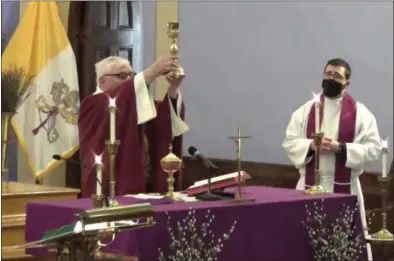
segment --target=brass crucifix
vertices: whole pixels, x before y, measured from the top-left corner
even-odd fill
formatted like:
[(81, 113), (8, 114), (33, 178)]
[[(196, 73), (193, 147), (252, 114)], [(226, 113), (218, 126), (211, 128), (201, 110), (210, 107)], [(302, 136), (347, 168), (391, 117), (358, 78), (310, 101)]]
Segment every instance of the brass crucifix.
[(242, 187), (243, 183), (241, 177), (241, 170), (242, 172), (241, 165), (241, 157), (242, 157), (241, 153), (242, 145), (241, 147), (242, 141), (241, 143), (242, 139), (245, 139), (252, 138), (252, 136), (241, 136), (241, 132), (240, 125), (238, 125), (238, 132), (237, 136), (227, 137), (235, 141), (237, 146), (236, 154), (237, 160), (238, 180), (238, 187), (237, 185), (238, 190), (236, 196), (236, 200), (242, 200)]

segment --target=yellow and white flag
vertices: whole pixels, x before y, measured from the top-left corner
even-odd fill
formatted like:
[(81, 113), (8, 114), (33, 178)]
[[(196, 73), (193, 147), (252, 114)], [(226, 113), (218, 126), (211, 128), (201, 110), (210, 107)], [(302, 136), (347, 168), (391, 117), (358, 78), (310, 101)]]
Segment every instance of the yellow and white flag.
[(71, 156), (78, 150), (78, 135), (77, 120), (79, 109), (79, 89), (75, 57), (66, 33), (59, 16), (56, 2), (36, 2), (30, 2), (2, 57), (2, 70), (7, 70), (13, 68), (23, 68), (28, 75), (35, 76), (33, 83), (33, 92), (22, 104), (13, 119), (12, 124), (21, 148), (27, 155), (29, 167), (34, 175), (39, 178), (48, 173), (62, 162), (51, 159), (55, 153), (67, 158)]

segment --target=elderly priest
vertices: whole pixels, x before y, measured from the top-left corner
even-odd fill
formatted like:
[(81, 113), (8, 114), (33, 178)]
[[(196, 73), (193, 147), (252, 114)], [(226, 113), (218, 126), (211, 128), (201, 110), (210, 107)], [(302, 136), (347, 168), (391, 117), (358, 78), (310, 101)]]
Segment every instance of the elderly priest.
[[(283, 146), (294, 165), (299, 169), (300, 178), (296, 189), (303, 190), (315, 184), (314, 165), (314, 153), (315, 147), (313, 136), (315, 129), (321, 127), (320, 132), (324, 133), (320, 160), (321, 184), (326, 191), (338, 193), (352, 193), (358, 196), (360, 210), (364, 228), (367, 227), (362, 189), (360, 184), (359, 177), (363, 172), (365, 164), (377, 160), (380, 153), (381, 142), (375, 117), (363, 104), (356, 102), (348, 92), (351, 73), (351, 68), (347, 62), (339, 58), (328, 61), (325, 67), (322, 83), (322, 94), (317, 102), (312, 100), (303, 105), (294, 112), (288, 125)], [(315, 121), (316, 111), (320, 111), (320, 126)], [(317, 103), (319, 108), (315, 109)]]
[[(116, 161), (116, 195), (142, 193), (147, 191), (160, 192), (166, 192), (166, 174), (161, 170), (160, 159), (168, 154), (171, 143), (174, 153), (181, 157), (181, 135), (188, 130), (188, 126), (184, 123), (184, 107), (179, 89), (182, 80), (166, 77), (169, 83), (168, 91), (163, 101), (159, 102), (154, 101), (148, 85), (160, 76), (165, 75), (179, 67), (175, 57), (166, 57), (160, 58), (148, 68), (142, 72), (134, 74), (129, 61), (119, 57), (110, 56), (95, 64), (98, 87), (95, 93), (85, 98), (81, 104), (79, 120), (80, 154), (82, 164), (82, 193), (84, 197), (90, 197), (95, 191), (96, 183), (95, 160), (96, 155), (102, 155), (104, 169), (102, 182), (104, 194), (108, 195), (109, 163), (105, 142), (110, 138), (110, 118), (108, 110), (110, 98), (115, 99), (116, 105), (116, 138), (120, 141)], [(176, 176), (175, 188), (181, 190), (182, 180), (180, 174)]]

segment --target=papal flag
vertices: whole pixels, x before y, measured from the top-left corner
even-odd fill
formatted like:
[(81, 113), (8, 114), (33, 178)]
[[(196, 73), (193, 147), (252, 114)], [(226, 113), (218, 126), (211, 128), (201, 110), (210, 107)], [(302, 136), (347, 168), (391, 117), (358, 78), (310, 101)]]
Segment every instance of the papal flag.
[(20, 106), (11, 123), (21, 148), (27, 156), (30, 169), (36, 178), (40, 178), (58, 166), (62, 162), (53, 160), (53, 154), (59, 154), (66, 158), (71, 156), (78, 148), (78, 137), (77, 120), (79, 109), (79, 91), (75, 57), (66, 33), (59, 17), (57, 3), (43, 1), (41, 2), (30, 2), (2, 57), (2, 71), (9, 70), (13, 68), (23, 69), (28, 75), (34, 77), (30, 94)]

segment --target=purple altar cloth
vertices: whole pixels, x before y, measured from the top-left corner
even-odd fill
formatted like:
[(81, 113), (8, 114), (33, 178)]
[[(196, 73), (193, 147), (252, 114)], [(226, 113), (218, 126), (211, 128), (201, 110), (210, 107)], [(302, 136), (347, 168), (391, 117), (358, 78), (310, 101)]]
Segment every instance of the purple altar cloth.
[[(316, 195), (306, 195), (301, 191), (286, 189), (250, 186), (244, 189), (244, 196), (255, 198), (254, 202), (248, 203), (210, 202), (192, 202), (172, 203), (167, 199), (145, 200), (139, 200), (128, 197), (119, 197), (118, 202), (123, 205), (147, 202), (152, 203), (155, 212), (154, 219), (158, 223), (153, 227), (140, 230), (119, 233), (114, 241), (107, 250), (113, 252), (136, 256), (142, 261), (158, 261), (158, 248), (166, 249), (169, 243), (169, 238), (167, 230), (167, 212), (171, 218), (171, 224), (175, 224), (186, 216), (190, 208), (196, 211), (197, 220), (204, 220), (208, 208), (215, 217), (212, 226), (214, 235), (219, 236), (228, 231), (236, 219), (237, 223), (234, 232), (231, 236), (230, 240), (225, 242), (223, 251), (218, 255), (219, 261), (314, 261), (313, 253), (308, 241), (306, 230), (301, 222), (307, 217), (305, 207), (306, 203), (312, 208), (313, 202), (324, 198), (324, 206), (328, 219), (336, 219), (344, 205), (355, 206), (357, 201), (357, 196), (338, 194)], [(78, 199), (80, 200), (40, 203), (29, 203), (27, 207), (26, 234), (26, 242), (39, 240), (46, 230), (58, 228), (69, 223), (76, 221), (75, 214), (82, 210), (92, 208), (92, 203), (90, 199)], [(28, 249), (27, 253), (35, 256), (44, 257), (47, 252), (43, 249)], [(363, 234), (359, 211), (356, 211), (357, 219), (356, 225), (359, 233)], [(367, 260), (366, 251), (360, 260)]]

